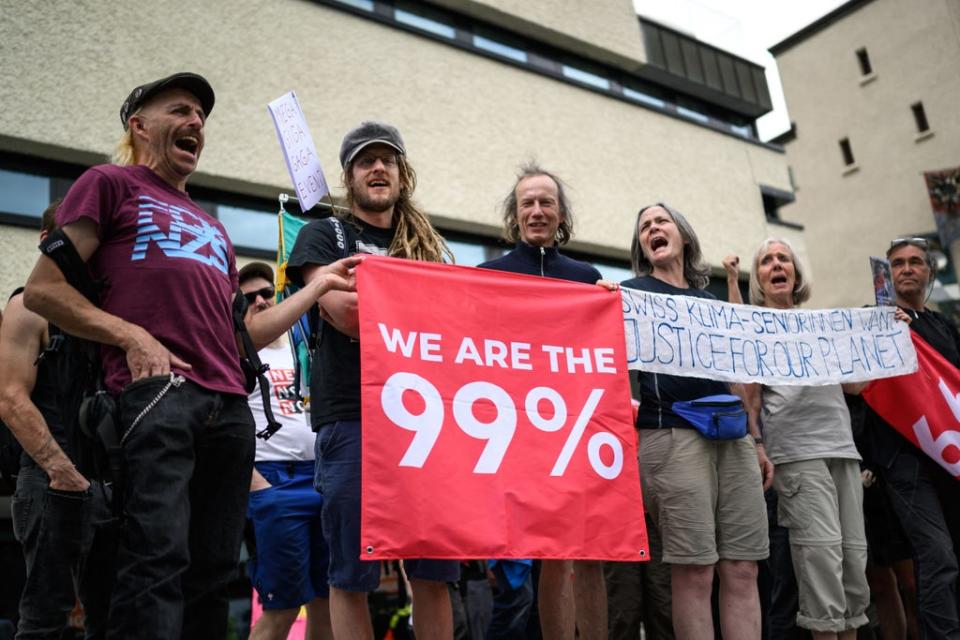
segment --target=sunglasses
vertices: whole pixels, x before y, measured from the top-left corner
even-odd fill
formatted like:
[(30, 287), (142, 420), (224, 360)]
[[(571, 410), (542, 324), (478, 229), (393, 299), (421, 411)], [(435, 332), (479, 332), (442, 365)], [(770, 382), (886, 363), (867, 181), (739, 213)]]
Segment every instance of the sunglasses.
[(275, 291), (274, 287), (266, 287), (261, 289), (249, 292), (244, 294), (244, 297), (248, 304), (253, 305), (256, 301), (258, 296), (263, 298), (265, 300), (269, 300), (273, 299), (275, 295)]
[(890, 243), (890, 250), (901, 245), (909, 244), (925, 250), (929, 249), (929, 243), (928, 239), (920, 237), (902, 237), (894, 239)]

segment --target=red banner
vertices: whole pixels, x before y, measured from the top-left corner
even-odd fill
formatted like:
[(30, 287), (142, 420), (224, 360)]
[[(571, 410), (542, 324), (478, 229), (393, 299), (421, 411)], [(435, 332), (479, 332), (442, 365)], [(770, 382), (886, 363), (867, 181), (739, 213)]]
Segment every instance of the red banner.
[(863, 392), (864, 398), (874, 411), (908, 440), (923, 451), (955, 477), (960, 479), (960, 372), (920, 337), (911, 332), (918, 359), (918, 371), (913, 374), (873, 381)]
[(369, 256), (357, 270), (360, 325), (363, 433), (361, 557), (368, 559), (412, 557), (447, 558), (567, 558), (640, 561), (648, 557), (627, 371), (620, 296), (595, 286), (470, 268)]

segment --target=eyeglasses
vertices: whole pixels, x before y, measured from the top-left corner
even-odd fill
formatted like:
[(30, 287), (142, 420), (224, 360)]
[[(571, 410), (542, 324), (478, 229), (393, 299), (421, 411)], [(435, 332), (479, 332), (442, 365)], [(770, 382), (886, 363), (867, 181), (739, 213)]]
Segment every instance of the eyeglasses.
[(398, 162), (397, 155), (393, 153), (377, 154), (370, 153), (360, 156), (355, 162), (356, 166), (365, 170), (373, 167), (378, 159), (381, 161), (385, 167), (390, 168), (396, 166)]
[(275, 291), (274, 287), (266, 287), (261, 289), (249, 292), (244, 294), (244, 297), (248, 304), (253, 305), (256, 301), (258, 296), (263, 298), (265, 300), (269, 300), (273, 299), (275, 295)]
[(893, 249), (899, 246), (907, 244), (915, 246), (924, 250), (929, 249), (929, 243), (928, 239), (921, 237), (901, 237), (895, 239), (890, 242), (890, 249)]

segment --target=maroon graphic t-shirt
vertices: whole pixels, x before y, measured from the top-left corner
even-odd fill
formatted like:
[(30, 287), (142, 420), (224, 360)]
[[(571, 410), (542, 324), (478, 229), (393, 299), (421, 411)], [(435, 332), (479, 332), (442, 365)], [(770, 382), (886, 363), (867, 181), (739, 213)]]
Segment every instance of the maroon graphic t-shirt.
[[(88, 262), (94, 278), (106, 284), (101, 293), (101, 308), (144, 329), (174, 354), (193, 366), (190, 371), (173, 370), (209, 390), (245, 395), (232, 322), (231, 303), (239, 282), (233, 248), (222, 225), (196, 205), (187, 195), (170, 186), (145, 166), (99, 165), (88, 170), (74, 183), (57, 212), (57, 225), (64, 226), (85, 217), (98, 224), (99, 247)], [(102, 353), (107, 388), (115, 394), (132, 380), (123, 350), (105, 346)]]

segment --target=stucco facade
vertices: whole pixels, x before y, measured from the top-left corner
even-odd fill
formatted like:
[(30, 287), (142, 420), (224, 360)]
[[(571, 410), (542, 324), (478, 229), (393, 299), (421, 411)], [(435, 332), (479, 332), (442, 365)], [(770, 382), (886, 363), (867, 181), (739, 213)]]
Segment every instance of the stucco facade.
[[(956, 117), (960, 96), (960, 74), (956, 73), (960, 52), (960, 2), (956, 0), (932, 0), (921, 3), (904, 0), (853, 1), (833, 19), (816, 29), (773, 47), (796, 137), (785, 145), (796, 180), (796, 202), (780, 210), (785, 219), (805, 225), (809, 255), (814, 274), (813, 302), (816, 306), (851, 306), (873, 302), (868, 256), (882, 256), (893, 237), (934, 232), (935, 225), (922, 172), (960, 166), (960, 118)], [(910, 107), (921, 101), (931, 128), (928, 133), (919, 133)], [(855, 52), (862, 48), (867, 50), (873, 73), (863, 74)], [(856, 163), (846, 166), (838, 142), (847, 137)]]
[(545, 41), (590, 54), (602, 60), (629, 70), (634, 69), (646, 59), (632, 2), (620, 0), (597, 2), (593, 0), (434, 0), (434, 2)]
[[(768, 231), (759, 185), (791, 191), (785, 155), (773, 148), (701, 126), (581, 87), (452, 47), (322, 4), (300, 0), (213, 0), (196, 3), (34, 3), (0, 0), (0, 72), (0, 150), (85, 164), (104, 160), (121, 132), (118, 110), (132, 86), (183, 69), (205, 74), (217, 92), (217, 102), (206, 128), (207, 143), (193, 184), (269, 199), (291, 188), (266, 103), (291, 89), (297, 90), (330, 184), (339, 183), (338, 147), (343, 133), (363, 119), (382, 119), (400, 127), (419, 178), (417, 198), (441, 228), (497, 237), (499, 230), (498, 208), (520, 163), (533, 157), (568, 180), (577, 216), (575, 248), (600, 256), (626, 259), (634, 217), (640, 205), (663, 199), (687, 214), (701, 238), (708, 259), (716, 268), (728, 252), (748, 256)], [(437, 2), (471, 13), (513, 16), (514, 26), (523, 23), (558, 34), (556, 46), (580, 47), (581, 56), (603, 47), (607, 61), (643, 63), (640, 31), (629, 0), (601, 3), (567, 0), (562, 12), (550, 1), (489, 0), (482, 2)], [(26, 277), (35, 255), (35, 233), (0, 225), (4, 255), (0, 273), (0, 290), (7, 291)]]

